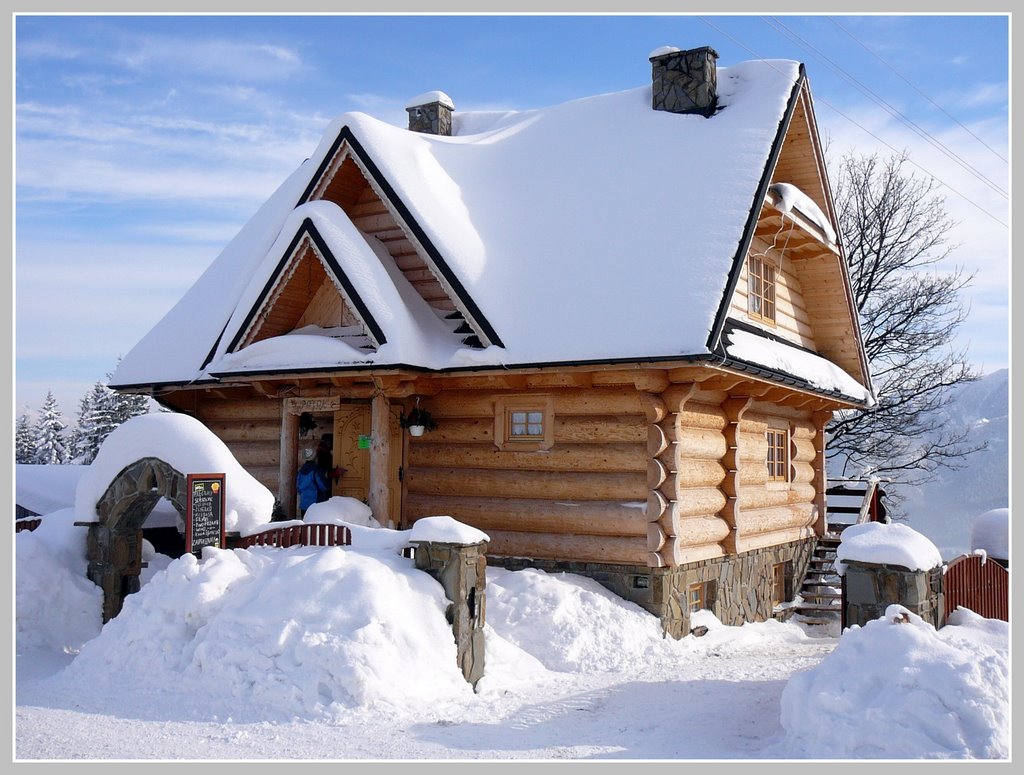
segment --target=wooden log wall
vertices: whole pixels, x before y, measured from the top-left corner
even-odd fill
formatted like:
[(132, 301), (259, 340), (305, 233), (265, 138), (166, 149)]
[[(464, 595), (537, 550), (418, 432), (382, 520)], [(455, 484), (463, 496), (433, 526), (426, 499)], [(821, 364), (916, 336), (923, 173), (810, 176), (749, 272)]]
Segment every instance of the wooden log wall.
[[(803, 296), (801, 284), (791, 260), (780, 255), (778, 249), (771, 249), (771, 243), (756, 236), (751, 243), (750, 253), (761, 254), (766, 252), (776, 266), (776, 323), (774, 327), (769, 326), (774, 333), (783, 338), (808, 349), (817, 350), (812, 331), (812, 323)], [(746, 320), (748, 305), (748, 266), (745, 260), (732, 301), (731, 314), (741, 320)], [(785, 231), (778, 240), (777, 248), (782, 246), (785, 241)]]
[[(819, 514), (818, 506), (819, 490), (815, 483), (819, 461), (816, 443), (820, 436), (815, 419), (810, 413), (787, 412), (771, 405), (753, 402), (738, 423), (738, 450), (741, 467), (741, 483), (736, 504), (736, 529), (734, 552), (743, 552), (775, 544), (812, 537)], [(770, 482), (765, 464), (767, 449), (766, 431), (772, 424), (788, 426), (790, 437), (788, 482)]]
[(196, 399), (195, 416), (226, 444), (240, 464), (255, 478), (274, 493), (278, 493), (281, 440), (281, 401), (270, 399), (227, 399), (201, 394)]
[(406, 463), (404, 509), (406, 528), (422, 516), (447, 515), (489, 534), (488, 553), (505, 556), (647, 565), (648, 557), (646, 422), (640, 395), (633, 385), (619, 387), (547, 388), (533, 393), (552, 396), (554, 445), (550, 450), (522, 451), (498, 448), (494, 443), (495, 400), (501, 393), (489, 390), (449, 389), (420, 402), (431, 412), (439, 427), (421, 437), (409, 437)]
[(653, 520), (648, 533), (649, 564), (656, 566), (674, 566), (721, 556), (725, 553), (722, 543), (731, 531), (722, 513), (728, 502), (723, 488), (727, 477), (725, 459), (728, 447), (724, 433), (727, 419), (716, 395), (702, 394), (696, 384), (673, 385), (660, 394), (648, 399), (648, 483), (651, 493), (649, 512)]
[[(675, 566), (802, 539), (813, 535), (820, 511), (823, 456), (820, 446), (823, 417), (758, 402), (750, 397), (703, 389), (697, 384), (673, 385), (658, 396), (648, 396), (648, 483), (650, 490), (647, 512), (654, 517), (648, 531), (649, 565)], [(764, 432), (773, 420), (790, 428), (790, 482), (769, 482), (766, 465), (767, 440)]]

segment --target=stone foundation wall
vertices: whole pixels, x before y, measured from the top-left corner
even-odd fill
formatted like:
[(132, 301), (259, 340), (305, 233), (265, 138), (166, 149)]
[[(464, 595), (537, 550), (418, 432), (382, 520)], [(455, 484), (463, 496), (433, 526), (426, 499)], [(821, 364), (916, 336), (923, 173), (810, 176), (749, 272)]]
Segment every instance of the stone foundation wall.
[(674, 568), (657, 568), (594, 563), (495, 557), (488, 558), (489, 564), (511, 570), (535, 568), (551, 573), (571, 573), (591, 578), (618, 595), (641, 606), (660, 618), (665, 632), (678, 640), (691, 632), (687, 590), (694, 584), (706, 584), (709, 594), (706, 606), (725, 625), (738, 625), (748, 621), (762, 621), (773, 617), (772, 592), (774, 565), (789, 562), (787, 597), (791, 599), (810, 562), (817, 540), (812, 538), (731, 556), (711, 559)]

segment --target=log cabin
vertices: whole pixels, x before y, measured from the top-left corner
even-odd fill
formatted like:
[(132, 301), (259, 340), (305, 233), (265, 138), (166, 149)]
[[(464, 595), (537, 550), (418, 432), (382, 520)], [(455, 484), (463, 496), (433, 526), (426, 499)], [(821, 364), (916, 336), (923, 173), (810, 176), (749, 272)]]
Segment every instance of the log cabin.
[[(281, 517), (297, 517), (295, 478), (304, 450), (324, 442), (341, 471), (332, 492), (364, 500), (381, 523), (403, 530), (425, 516), (447, 515), (488, 533), (488, 564), (587, 575), (655, 614), (674, 638), (689, 633), (691, 612), (708, 608), (727, 624), (767, 619), (793, 592), (825, 527), (825, 427), (834, 412), (868, 408), (874, 399), (806, 73), (797, 61), (750, 61), (719, 68), (714, 49), (663, 47), (650, 54), (651, 81), (639, 87), (535, 110), (458, 112), (445, 92), (428, 92), (408, 102), (409, 126), (396, 126), (357, 112), (332, 121), (316, 150), (281, 185), (180, 300), (121, 361), (110, 386), (148, 394), (170, 409), (197, 417), (227, 444), (244, 467), (277, 495)], [(434, 428), (416, 436), (405, 426), (413, 408), (429, 412)]]

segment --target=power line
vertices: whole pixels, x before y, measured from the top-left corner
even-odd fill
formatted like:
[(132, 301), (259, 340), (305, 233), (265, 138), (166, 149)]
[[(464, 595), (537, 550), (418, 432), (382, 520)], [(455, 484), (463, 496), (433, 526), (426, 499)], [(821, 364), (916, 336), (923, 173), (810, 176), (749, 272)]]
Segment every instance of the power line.
[(941, 152), (998, 193), (1004, 198), (1008, 198), (1007, 192), (936, 138), (853, 76), (811, 44), (780, 21), (771, 17), (762, 17), (768, 24), (797, 43), (821, 58), (837, 73), (855, 86), (870, 99)]
[(1003, 162), (1008, 163), (1007, 159), (964, 124), (904, 76), (885, 60), (856, 37), (834, 17), (828, 17), (835, 25), (897, 76), (963, 129)]
[[(920, 170), (930, 178), (948, 189), (1005, 228), (1009, 226), (977, 203), (909, 157), (905, 157), (910, 164)], [(903, 156), (903, 154), (886, 141), (830, 103), (824, 98), (816, 97), (815, 101), (829, 107), (841, 117), (853, 124), (898, 155)], [(715, 25), (706, 18), (701, 16), (699, 18), (719, 33), (726, 37), (783, 76), (788, 77), (785, 73), (777, 68), (768, 60), (734, 37)]]

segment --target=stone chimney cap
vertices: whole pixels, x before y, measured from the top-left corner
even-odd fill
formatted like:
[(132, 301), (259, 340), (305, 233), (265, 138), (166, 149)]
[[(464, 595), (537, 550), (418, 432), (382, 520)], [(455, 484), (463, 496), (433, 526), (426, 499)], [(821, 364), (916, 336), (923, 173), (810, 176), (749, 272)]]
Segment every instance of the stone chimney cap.
[(667, 56), (673, 54), (689, 54), (701, 51), (706, 51), (717, 60), (719, 56), (718, 52), (709, 46), (703, 46), (687, 50), (683, 50), (673, 46), (666, 45), (656, 49), (649, 54), (649, 62), (657, 58)]
[(410, 99), (405, 106), (406, 110), (434, 103), (438, 103), (452, 110), (455, 109), (454, 103), (448, 95), (442, 91), (430, 91)]
[(676, 53), (682, 51), (678, 47), (665, 45), (667, 46), (662, 46), (650, 52), (649, 59), (653, 59), (657, 57), (672, 53)]

